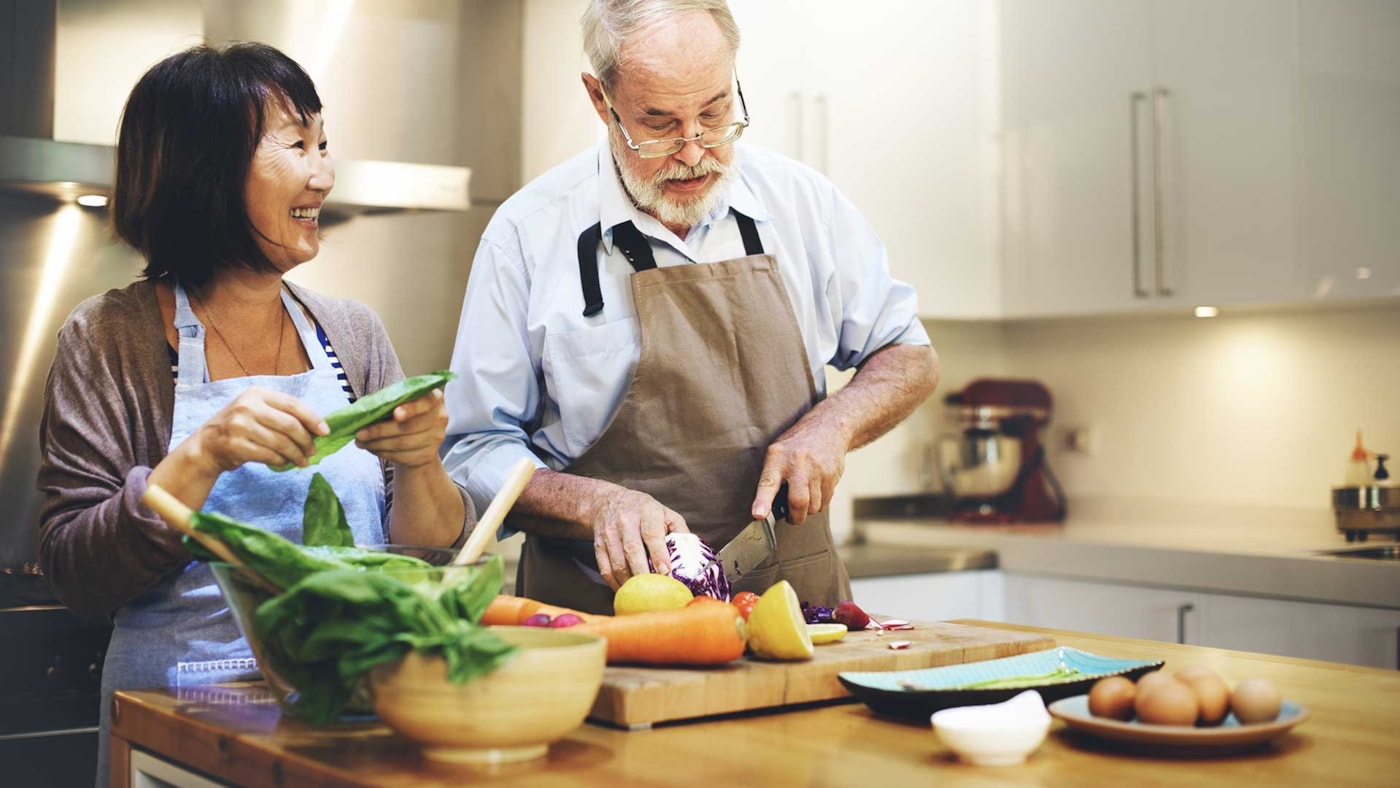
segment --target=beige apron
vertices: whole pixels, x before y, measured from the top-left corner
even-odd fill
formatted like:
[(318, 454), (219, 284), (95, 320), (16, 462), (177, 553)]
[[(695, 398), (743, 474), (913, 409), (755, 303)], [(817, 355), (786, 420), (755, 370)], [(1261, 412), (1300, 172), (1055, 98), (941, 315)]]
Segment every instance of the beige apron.
[[(614, 227), (614, 241), (636, 270), (631, 280), (641, 338), (640, 360), (622, 403), (601, 437), (563, 471), (609, 481), (646, 494), (683, 515), (689, 528), (718, 550), (751, 521), (750, 507), (768, 446), (813, 406), (818, 399), (802, 339), (774, 257), (763, 253), (753, 221), (736, 212), (748, 257), (714, 263), (657, 268), (645, 237), (629, 222)], [(776, 556), (734, 584), (733, 591), (762, 591), (781, 578), (790, 581), (802, 601), (829, 606), (851, 597), (849, 578), (835, 551), (825, 511), (798, 525), (778, 521)], [(517, 593), (541, 601), (597, 613), (612, 613), (613, 592), (598, 575), (593, 542), (526, 536), (517, 581)], [(602, 229), (595, 225), (579, 239), (579, 257), (587, 316), (601, 312), (597, 251)]]

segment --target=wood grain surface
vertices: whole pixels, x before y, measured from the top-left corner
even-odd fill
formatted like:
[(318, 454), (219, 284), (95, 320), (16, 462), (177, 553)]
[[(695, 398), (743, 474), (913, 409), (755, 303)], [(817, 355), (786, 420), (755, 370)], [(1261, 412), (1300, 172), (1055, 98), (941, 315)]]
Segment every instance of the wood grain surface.
[[(1082, 738), (1056, 720), (1045, 743), (1022, 766), (974, 767), (957, 762), (927, 726), (878, 717), (862, 704), (827, 705), (791, 711), (740, 714), (702, 722), (667, 724), (632, 732), (587, 723), (555, 745), (544, 759), (506, 767), (448, 770), (425, 762), (410, 744), (376, 722), (344, 723), (318, 730), (281, 716), (262, 684), (117, 693), (113, 733), (114, 765), (134, 748), (229, 784), (256, 786), (441, 786), (474, 783), (559, 786), (878, 785), (990, 786), (997, 785), (1095, 786), (1394, 785), (1400, 766), (1400, 672), (1167, 643), (1007, 626), (1008, 631), (1052, 638), (1060, 644), (1111, 657), (1166, 660), (1167, 671), (1198, 664), (1212, 668), (1233, 683), (1253, 675), (1276, 681), (1285, 696), (1311, 710), (1312, 718), (1286, 736), (1255, 751), (1220, 757), (1187, 757), (1133, 750), (1121, 744)], [(113, 773), (113, 785), (126, 786), (129, 774)], [(987, 622), (967, 622), (982, 627), (1004, 628)]]
[[(817, 646), (813, 660), (790, 662), (764, 661), (749, 657), (716, 668), (689, 668), (609, 667), (589, 719), (630, 728), (659, 722), (694, 719), (713, 715), (851, 698), (836, 676), (841, 672), (920, 669), (1006, 657), (1053, 648), (1056, 643), (1043, 635), (952, 624), (915, 622), (915, 630), (851, 632), (840, 642)], [(892, 651), (890, 642), (908, 641), (909, 647)]]

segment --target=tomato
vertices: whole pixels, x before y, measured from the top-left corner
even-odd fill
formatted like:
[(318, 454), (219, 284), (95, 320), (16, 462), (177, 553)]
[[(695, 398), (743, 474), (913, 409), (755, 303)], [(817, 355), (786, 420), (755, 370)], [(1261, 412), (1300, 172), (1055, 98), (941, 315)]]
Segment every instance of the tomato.
[(747, 591), (742, 591), (735, 595), (731, 600), (731, 604), (738, 608), (745, 620), (748, 619), (753, 608), (759, 599), (759, 595), (753, 592)]
[(686, 604), (686, 607), (697, 606), (695, 605), (722, 601), (708, 595), (697, 595)]

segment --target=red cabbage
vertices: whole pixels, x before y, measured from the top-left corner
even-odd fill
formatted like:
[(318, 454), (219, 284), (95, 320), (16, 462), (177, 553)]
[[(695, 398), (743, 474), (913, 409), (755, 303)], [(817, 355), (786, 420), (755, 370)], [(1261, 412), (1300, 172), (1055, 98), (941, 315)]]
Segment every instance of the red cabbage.
[(707, 595), (723, 601), (731, 600), (730, 585), (712, 547), (698, 536), (691, 533), (674, 533), (667, 536), (666, 541), (670, 560), (671, 576), (686, 585), (695, 596)]

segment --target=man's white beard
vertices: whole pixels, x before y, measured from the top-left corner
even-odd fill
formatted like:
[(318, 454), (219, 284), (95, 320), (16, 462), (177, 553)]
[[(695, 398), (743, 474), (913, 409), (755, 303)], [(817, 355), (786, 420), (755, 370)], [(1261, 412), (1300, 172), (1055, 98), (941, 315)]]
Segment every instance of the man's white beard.
[[(694, 168), (673, 162), (653, 176), (650, 181), (637, 177), (625, 163), (637, 155), (623, 144), (618, 134), (614, 132), (608, 135), (612, 154), (625, 189), (638, 208), (654, 216), (665, 225), (691, 228), (715, 209), (728, 183), (733, 180), (736, 170), (734, 166), (723, 164), (714, 157), (706, 155)], [(712, 174), (719, 174), (703, 195), (684, 201), (678, 201), (666, 196), (663, 186), (666, 181), (703, 177)]]

